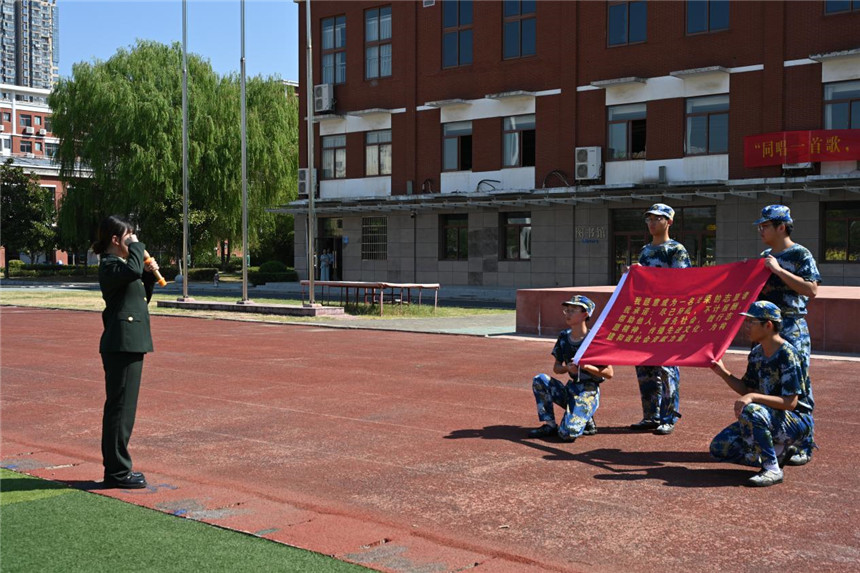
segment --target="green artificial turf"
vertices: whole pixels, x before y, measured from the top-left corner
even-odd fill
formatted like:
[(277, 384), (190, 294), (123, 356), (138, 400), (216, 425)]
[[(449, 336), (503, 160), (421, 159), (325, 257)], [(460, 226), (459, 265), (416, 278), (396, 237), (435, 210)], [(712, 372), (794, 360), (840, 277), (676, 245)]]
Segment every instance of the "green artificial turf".
[(173, 516), (106, 497), (70, 488), (63, 485), (0, 469), (0, 568), (4, 573), (21, 572), (112, 572), (116, 571), (151, 572), (287, 571), (292, 572), (359, 572), (367, 569), (304, 550), (294, 548), (242, 533), (225, 530), (199, 522)]

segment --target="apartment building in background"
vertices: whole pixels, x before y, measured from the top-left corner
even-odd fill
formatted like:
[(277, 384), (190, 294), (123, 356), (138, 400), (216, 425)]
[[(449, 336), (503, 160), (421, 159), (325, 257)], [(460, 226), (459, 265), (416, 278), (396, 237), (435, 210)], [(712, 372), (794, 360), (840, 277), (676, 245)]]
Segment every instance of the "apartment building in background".
[[(58, 78), (59, 72), (59, 49), (57, 45), (59, 20), (56, 0), (0, 0), (0, 69), (0, 83), (48, 90), (52, 89)], [(40, 98), (40, 96), (18, 94), (18, 97)], [(0, 96), (5, 97), (9, 94), (0, 92)]]
[[(337, 258), (333, 279), (527, 288), (614, 284), (648, 239), (642, 213), (651, 203), (666, 202), (677, 212), (671, 235), (685, 244), (697, 266), (724, 263), (757, 256), (764, 248), (753, 224), (764, 205), (789, 204), (796, 222), (793, 238), (813, 250), (827, 285), (860, 285), (860, 1), (616, 1), (600, 2), (423, 0), (411, 2), (311, 1), (315, 168), (319, 185), (310, 190), (307, 170), (300, 173), (299, 193), (315, 192), (317, 252), (330, 248)], [(277, 210), (296, 214), (296, 268), (307, 278), (308, 195)], [(300, 138), (302, 167), (307, 169), (307, 122), (302, 121)], [(305, 54), (305, 25), (301, 25), (298, 51)], [(305, 3), (299, 3), (299, 21), (305, 23)], [(302, 98), (301, 117), (307, 117), (306, 98)], [(302, 56), (300, 78), (307, 77)]]

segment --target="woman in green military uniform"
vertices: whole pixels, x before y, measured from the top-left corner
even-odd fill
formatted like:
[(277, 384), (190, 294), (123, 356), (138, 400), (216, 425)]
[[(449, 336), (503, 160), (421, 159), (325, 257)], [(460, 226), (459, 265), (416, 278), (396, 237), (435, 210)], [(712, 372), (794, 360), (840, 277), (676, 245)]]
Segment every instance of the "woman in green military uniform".
[(144, 356), (153, 350), (147, 302), (151, 299), (158, 265), (153, 258), (145, 256), (145, 245), (138, 241), (131, 223), (117, 216), (109, 216), (101, 222), (97, 241), (93, 246), (93, 251), (100, 256), (99, 281), (101, 292), (106, 304), (103, 314), (104, 331), (99, 345), (105, 374), (106, 392), (102, 430), (102, 448), (105, 487), (136, 489), (146, 487), (147, 483), (142, 473), (132, 471), (132, 462), (127, 448), (134, 424)]

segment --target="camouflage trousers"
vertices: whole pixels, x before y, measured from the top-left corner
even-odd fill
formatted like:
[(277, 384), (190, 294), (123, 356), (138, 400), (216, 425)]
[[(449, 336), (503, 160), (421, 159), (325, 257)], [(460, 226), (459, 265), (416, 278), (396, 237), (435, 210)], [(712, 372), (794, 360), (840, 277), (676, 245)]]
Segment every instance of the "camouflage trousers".
[(581, 436), (588, 421), (592, 419), (599, 406), (599, 385), (592, 382), (582, 383), (571, 380), (566, 384), (546, 374), (539, 374), (533, 378), (533, 392), (536, 400), (538, 416), (542, 422), (555, 425), (554, 403), (565, 410), (561, 422), (558, 426), (558, 435), (563, 438), (575, 438)]
[(799, 414), (793, 411), (778, 410), (763, 405), (752, 403), (744, 408), (738, 421), (725, 428), (710, 443), (710, 453), (717, 460), (757, 467), (761, 467), (768, 463), (772, 465), (777, 464), (777, 457), (774, 444), (782, 444), (786, 447), (803, 440), (811, 433), (812, 423), (812, 416), (808, 414)]
[[(782, 337), (795, 347), (801, 360), (802, 374), (804, 377), (809, 379), (809, 398), (814, 400), (813, 396), (811, 380), (808, 376), (811, 350), (811, 338), (806, 320), (802, 317), (784, 317), (780, 333)], [(813, 449), (818, 447), (814, 441), (814, 423), (811, 422), (810, 430), (808, 436), (801, 441), (797, 446), (799, 450), (804, 452), (811, 457)]]
[(680, 373), (678, 367), (646, 366), (636, 366), (636, 372), (639, 386), (643, 415), (643, 419), (665, 424), (675, 424), (682, 415), (678, 412), (680, 399), (679, 392)]

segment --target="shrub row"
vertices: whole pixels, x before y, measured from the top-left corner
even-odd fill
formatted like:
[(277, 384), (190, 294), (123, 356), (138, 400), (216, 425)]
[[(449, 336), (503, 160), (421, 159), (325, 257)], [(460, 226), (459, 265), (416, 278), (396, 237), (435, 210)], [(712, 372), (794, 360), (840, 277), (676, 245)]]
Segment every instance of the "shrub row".
[(296, 271), (292, 269), (289, 269), (284, 272), (269, 272), (257, 271), (248, 273), (248, 279), (254, 286), (265, 284), (268, 282), (294, 282), (298, 281), (298, 275)]

